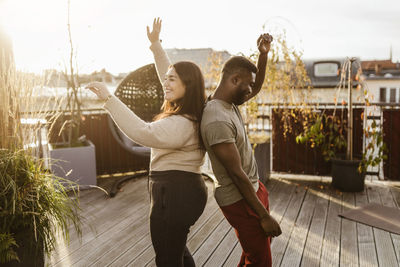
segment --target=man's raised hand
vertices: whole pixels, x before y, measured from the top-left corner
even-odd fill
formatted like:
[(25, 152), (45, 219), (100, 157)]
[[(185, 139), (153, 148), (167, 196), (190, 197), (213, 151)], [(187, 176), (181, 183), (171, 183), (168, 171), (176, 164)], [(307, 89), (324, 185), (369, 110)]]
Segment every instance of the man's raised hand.
[(266, 33), (265, 34), (261, 34), (259, 38), (257, 40), (257, 46), (260, 53), (268, 53), (270, 49), (271, 45), (272, 40), (273, 42), (273, 38), (270, 34)]

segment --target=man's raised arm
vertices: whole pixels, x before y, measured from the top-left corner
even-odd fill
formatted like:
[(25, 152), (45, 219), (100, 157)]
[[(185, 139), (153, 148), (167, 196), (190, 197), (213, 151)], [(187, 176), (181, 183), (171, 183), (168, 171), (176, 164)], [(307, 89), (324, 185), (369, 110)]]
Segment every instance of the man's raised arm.
[(259, 93), (262, 87), (265, 77), (266, 67), (268, 59), (268, 53), (270, 49), (271, 43), (273, 41), (273, 37), (271, 35), (267, 34), (261, 34), (257, 41), (257, 46), (259, 51), (259, 55), (257, 63), (258, 72), (257, 72), (255, 80), (255, 84), (251, 94), (249, 96), (246, 101), (250, 99)]

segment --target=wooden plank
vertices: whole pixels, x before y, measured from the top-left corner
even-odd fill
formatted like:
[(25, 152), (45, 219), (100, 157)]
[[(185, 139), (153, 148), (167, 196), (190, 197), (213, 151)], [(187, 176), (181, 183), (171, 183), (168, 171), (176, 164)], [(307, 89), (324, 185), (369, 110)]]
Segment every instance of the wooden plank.
[[(190, 252), (194, 255), (199, 247), (208, 239), (215, 229), (224, 219), (222, 212), (218, 210), (207, 222), (205, 225), (190, 238), (186, 244)], [(151, 245), (146, 251), (132, 262), (129, 263), (130, 266), (143, 266), (152, 265), (154, 261), (154, 250)]]
[[(394, 196), (392, 193), (392, 189), (389, 185), (385, 187), (378, 187), (378, 191), (380, 195), (382, 203), (382, 205), (395, 208), (399, 208), (397, 205), (395, 198), (394, 200)], [(390, 233), (396, 255), (397, 260), (400, 267), (400, 235), (396, 234)], [(400, 208), (399, 211), (400, 213)]]
[(341, 210), (342, 194), (339, 192), (334, 191), (330, 191), (329, 195), (329, 203), (326, 227), (325, 228), (324, 239), (322, 247), (320, 266), (339, 266), (340, 241), (341, 225), (341, 220), (338, 216)]
[[(133, 222), (133, 227), (138, 227), (142, 225), (147, 223), (148, 205), (143, 205), (138, 209), (132, 209), (130, 212), (128, 211), (123, 212), (123, 216), (115, 217), (115, 221), (109, 219), (109, 223), (103, 226), (108, 230), (99, 233), (98, 235), (86, 242), (81, 246), (76, 248), (73, 252), (69, 254), (68, 259), (69, 264), (73, 264), (79, 261), (85, 261), (84, 267), (90, 263), (86, 262), (87, 256), (97, 252), (96, 251), (102, 246), (107, 245), (112, 245), (103, 241), (109, 240), (114, 236), (116, 232), (121, 231), (129, 227)], [(65, 261), (61, 261), (54, 266), (59, 266)]]
[(328, 211), (329, 196), (323, 192), (319, 191), (317, 194), (317, 198), (312, 219), (310, 229), (307, 238), (301, 262), (301, 266), (304, 267), (319, 266), (322, 245)]
[(316, 192), (312, 190), (308, 189), (302, 205), (297, 218), (294, 225), (287, 248), (282, 260), (281, 265), (284, 266), (300, 266), (301, 261), (305, 243), (307, 236), (316, 201)]
[(391, 191), (393, 199), (397, 207), (400, 208), (400, 187), (391, 187)]
[[(145, 236), (149, 231), (148, 227), (147, 218), (148, 211), (146, 208), (146, 212), (142, 213), (138, 221), (133, 218), (128, 219), (132, 221), (128, 227), (116, 229), (113, 231), (107, 232), (110, 233), (99, 237), (100, 240), (93, 241), (93, 248), (86, 252), (87, 253), (83, 252), (80, 257), (80, 260), (76, 262), (77, 265), (88, 266), (95, 265), (99, 266), (98, 263), (102, 263), (101, 266), (115, 258), (116, 255), (120, 255), (124, 247), (128, 245), (135, 244)], [(101, 240), (105, 240), (102, 243)]]
[(297, 187), (285, 181), (279, 181), (279, 179), (277, 183), (278, 183), (271, 194), (272, 196), (272, 200), (270, 197), (271, 204), (272, 204), (270, 208), (270, 213), (274, 218), (276, 221), (280, 222), (289, 204), (291, 198), (290, 197), (293, 193)]
[[(228, 233), (225, 237), (221, 243), (212, 253), (208, 260), (205, 264), (205, 266), (222, 266), (224, 263), (232, 253), (233, 249), (237, 246), (238, 242), (234, 229), (233, 230), (229, 224), (230, 229)], [(277, 187), (283, 183), (276, 179), (270, 179), (266, 187), (269, 193), (269, 197), (270, 207), (271, 211), (275, 207), (280, 203), (279, 198), (280, 200), (281, 195)], [(241, 248), (239, 243), (239, 247), (236, 249), (236, 253), (239, 253), (239, 258), (241, 253)], [(234, 259), (238, 257), (230, 257)], [(196, 261), (197, 265), (199, 263)]]
[(227, 234), (222, 241), (214, 251), (204, 265), (207, 266), (222, 266), (225, 262), (232, 251), (236, 245), (237, 241), (237, 238), (234, 230), (231, 226)]
[[(221, 211), (217, 210), (209, 219), (206, 224), (202, 225), (202, 227), (191, 236), (188, 239), (187, 246), (190, 252), (194, 255), (197, 250), (210, 236), (214, 231), (217, 226), (224, 220), (225, 220)], [(130, 266), (145, 266), (150, 265), (154, 262), (154, 258), (155, 254), (152, 246), (150, 246), (145, 252), (132, 262), (129, 263)]]
[[(205, 266), (221, 266), (226, 262), (224, 261), (229, 261), (229, 255), (231, 260), (240, 258), (242, 252), (240, 244), (237, 239), (234, 229), (230, 229), (230, 230), (221, 243), (214, 251), (207, 262), (206, 261)], [(266, 186), (269, 193), (269, 198), (271, 214), (272, 214), (273, 210), (278, 208), (283, 205), (281, 204), (290, 201), (282, 198), (284, 198), (281, 193), (284, 189), (282, 188), (282, 184), (289, 188), (287, 184), (283, 182), (278, 179), (270, 179)], [(237, 253), (236, 257), (233, 256), (232, 253)], [(235, 247), (237, 251), (232, 251)], [(237, 249), (236, 247), (237, 243), (238, 245)]]
[(281, 182), (278, 180), (280, 179), (270, 178), (266, 184), (265, 186), (270, 196), (277, 193), (274, 193), (278, 190), (276, 188)]
[(151, 243), (151, 238), (148, 229), (148, 224), (146, 223), (140, 228), (145, 228), (143, 235), (139, 229), (140, 233), (135, 235), (130, 234), (125, 238), (123, 242), (118, 245), (113, 246), (110, 250), (101, 255), (97, 255), (99, 257), (92, 261), (88, 266), (108, 266), (112, 263), (117, 262), (117, 266), (124, 266), (118, 263), (119, 259), (125, 259), (121, 256), (129, 253), (129, 261), (141, 254)]
[[(199, 246), (207, 239), (210, 233), (210, 231), (212, 232), (216, 226), (214, 223), (217, 223), (217, 225), (221, 222), (223, 218), (222, 214), (218, 209), (211, 217), (207, 222), (207, 223), (202, 226), (201, 229), (194, 234), (194, 236), (190, 236), (189, 240), (187, 243), (190, 252), (193, 254), (194, 250), (189, 246), (190, 242), (193, 238), (201, 236)], [(152, 243), (150, 243), (144, 252), (134, 259), (129, 262), (128, 263), (129, 266), (142, 266), (151, 265), (153, 264), (155, 255), (154, 250), (151, 244)], [(128, 253), (126, 253), (126, 255), (131, 255)], [(115, 266), (119, 266), (117, 265), (112, 265)], [(202, 230), (205, 229), (207, 230)]]
[[(326, 189), (318, 192), (314, 200), (310, 200), (313, 190), (306, 187), (317, 188), (319, 183), (278, 179), (271, 179), (267, 186), (269, 191), (271, 214), (280, 222), (284, 233), (272, 242), (273, 266), (349, 266), (353, 265), (364, 266), (400, 266), (400, 236), (396, 235), (358, 223), (348, 224), (343, 220), (340, 224), (340, 218), (336, 216), (343, 202), (344, 208), (365, 205), (368, 201), (399, 208), (400, 190), (394, 187), (373, 185), (361, 193), (340, 195), (336, 192)], [(142, 178), (127, 183), (124, 187), (124, 191), (119, 193), (115, 199), (106, 199), (99, 193), (86, 191), (81, 196), (82, 214), (87, 214), (82, 245), (75, 237), (76, 233), (71, 234), (71, 247), (59, 248), (54, 261), (46, 261), (51, 266), (155, 266), (153, 250), (147, 222), (148, 209), (147, 190), (147, 178)], [(242, 250), (233, 230), (225, 220), (210, 192), (206, 210), (189, 232), (188, 241), (192, 246), (197, 266), (236, 266), (239, 262)], [(98, 232), (90, 231), (90, 223)], [(207, 182), (209, 192), (213, 187)], [(299, 256), (304, 248), (300, 262)], [(137, 220), (131, 221), (136, 216)]]
[(155, 260), (150, 262), (144, 267), (157, 267), (155, 261)]
[(196, 251), (193, 255), (194, 260), (196, 263), (196, 265), (201, 266), (205, 263), (216, 248), (222, 241), (223, 239), (227, 234), (231, 228), (229, 224), (225, 218), (221, 222), (209, 236)]
[[(151, 239), (144, 251), (138, 257), (141, 259), (136, 259), (130, 255), (135, 254), (135, 250), (137, 250), (136, 246), (129, 246), (126, 250), (121, 252), (116, 262), (117, 265), (112, 266), (123, 266), (127, 265), (136, 264), (133, 266), (144, 266), (149, 263), (154, 262), (154, 258), (155, 256), (153, 246), (152, 248)], [(208, 200), (207, 204), (203, 213), (195, 224), (191, 229), (187, 239), (189, 239), (196, 233), (208, 222), (209, 218), (215, 216), (216, 213), (220, 212), (214, 199), (211, 193), (212, 189), (212, 184), (209, 182), (207, 182), (208, 192)]]
[[(398, 262), (396, 258), (396, 255), (392, 240), (389, 232), (377, 228), (373, 228), (374, 235), (376, 244), (377, 253), (379, 266), (396, 266)], [(370, 203), (375, 203), (382, 204), (377, 186), (368, 187), (367, 194), (368, 192), (368, 198)]]
[[(207, 237), (203, 236), (212, 228), (206, 226), (203, 230), (203, 227), (198, 227), (197, 231), (203, 231), (198, 234), (197, 234), (196, 229), (192, 229), (190, 235), (189, 233), (187, 245), (190, 251), (194, 254), (201, 244), (206, 241)], [(279, 183), (275, 179), (271, 179), (268, 183), (267, 185), (267, 189), (270, 193), (270, 201), (272, 198), (272, 203), (277, 203), (273, 201), (274, 197), (275, 196), (279, 196), (279, 194), (274, 194), (275, 192), (275, 188)], [(154, 258), (152, 258), (150, 262), (148, 262), (146, 266), (151, 266), (154, 262)], [(223, 215), (221, 211), (217, 207), (219, 213), (221, 213), (218, 217), (222, 215), (221, 219), (223, 219)], [(151, 254), (143, 254), (145, 258)], [(197, 242), (197, 246), (193, 244)], [(214, 203), (216, 204), (215, 200), (214, 198)], [(196, 264), (198, 264), (197, 261)]]
[[(102, 255), (95, 261), (90, 265), (98, 265), (95, 263), (99, 261), (104, 263), (106, 258), (109, 263), (116, 261), (118, 265), (122, 266), (128, 264), (133, 259), (132, 255), (136, 255), (138, 247), (136, 245), (134, 241), (132, 243), (131, 236), (128, 234), (120, 239), (124, 242), (118, 246), (114, 246), (106, 253)], [(211, 182), (206, 182), (208, 189), (208, 201), (205, 210), (196, 223), (198, 225), (204, 223), (204, 219), (208, 217), (214, 210), (216, 208), (216, 204), (212, 200), (213, 197), (211, 193), (212, 191), (212, 186)], [(149, 241), (145, 249), (150, 249), (151, 242), (150, 238), (149, 229), (148, 223), (146, 222), (145, 226), (147, 230), (146, 235), (148, 235)], [(191, 231), (192, 232), (196, 230), (196, 228), (192, 228)], [(141, 245), (139, 247), (141, 250)]]
[[(85, 242), (80, 243), (78, 238), (72, 239), (72, 240), (69, 246), (66, 246), (64, 242), (62, 241), (58, 242), (58, 246), (54, 252), (52, 253), (50, 263), (51, 261), (53, 266), (54, 265), (67, 261), (68, 262), (77, 260), (76, 255), (80, 255), (78, 254), (74, 254), (75, 252), (78, 253), (79, 249), (86, 244), (85, 240), (87, 241), (86, 235), (90, 235), (91, 236), (95, 235), (100, 236), (104, 233), (102, 232), (93, 234), (94, 229), (90, 229), (87, 231), (83, 231), (82, 238)], [(94, 242), (98, 242), (99, 238), (97, 238)], [(62, 236), (58, 239), (63, 240)], [(93, 239), (97, 237), (89, 237)]]
[(154, 257), (155, 253), (150, 241), (150, 244), (147, 244), (147, 246), (145, 250), (135, 258), (134, 257), (130, 257), (131, 259), (131, 261), (126, 265), (117, 264), (117, 262), (115, 262), (109, 266), (121, 267), (119, 266), (146, 266)]
[[(361, 223), (357, 223), (357, 232), (358, 246), (359, 262), (359, 266), (373, 267), (378, 265), (377, 255), (376, 252), (374, 236), (372, 227)], [(356, 206), (358, 207), (366, 205), (368, 202), (366, 189), (362, 192), (355, 194), (356, 200)]]
[(102, 199), (107, 197), (107, 196), (104, 192), (99, 189), (95, 188), (91, 188), (91, 189), (82, 190), (78, 191), (76, 196), (73, 195), (73, 193), (69, 193), (70, 197), (74, 199), (77, 198), (78, 198), (81, 207), (83, 206), (89, 205), (89, 203), (95, 202)]
[[(141, 189), (147, 187), (147, 179), (142, 178), (144, 179), (140, 179), (129, 181), (124, 188), (124, 191), (120, 192), (115, 198), (104, 197), (98, 198), (96, 202), (92, 202), (88, 205), (82, 205), (80, 214), (83, 219), (83, 226), (82, 231), (84, 231), (84, 227), (90, 227), (86, 222), (92, 221), (93, 222), (98, 222), (98, 217), (101, 218), (104, 216), (99, 216), (99, 214), (107, 214), (110, 212), (110, 208), (111, 203), (116, 203), (117, 206), (121, 204), (118, 202), (123, 202), (127, 199), (137, 196), (138, 194), (143, 197), (148, 194), (148, 190), (143, 190)], [(74, 239), (74, 230), (71, 234), (71, 239)], [(139, 198), (135, 198), (135, 201), (139, 201)], [(111, 211), (115, 211), (115, 209), (111, 210)]]
[[(112, 199), (104, 199), (103, 201), (99, 201), (99, 205), (103, 205), (99, 209), (98, 213), (88, 216), (84, 219), (84, 223), (82, 227), (82, 238), (80, 239), (76, 237), (76, 233), (71, 232), (71, 241), (68, 247), (58, 247), (56, 251), (53, 254), (53, 258), (58, 260), (52, 261), (54, 265), (59, 263), (57, 262), (62, 262), (64, 258), (69, 257), (65, 260), (70, 260), (71, 256), (74, 252), (79, 250), (86, 244), (106, 231), (110, 231), (116, 224), (114, 220), (110, 220), (110, 218), (114, 218), (127, 219), (131, 213), (137, 212), (141, 209), (145, 209), (148, 202), (144, 200), (148, 194), (147, 191), (142, 190), (135, 193), (132, 193), (127, 190), (126, 194), (117, 195), (117, 197)], [(138, 203), (133, 209), (132, 207), (132, 203)], [(98, 229), (100, 233), (97, 233)], [(136, 190), (135, 186), (133, 189)]]
[(215, 228), (224, 220), (225, 220), (223, 215), (221, 211), (218, 211), (211, 217), (203, 227), (198, 231), (188, 240), (187, 245), (188, 249), (193, 253), (195, 253), (199, 247), (203, 244), (209, 236), (213, 233)]
[(305, 195), (305, 190), (303, 187), (292, 185), (296, 187), (296, 188), (291, 195), (286, 195), (286, 197), (290, 199), (289, 205), (280, 224), (282, 230), (282, 234), (279, 237), (275, 238), (271, 245), (272, 262), (273, 266), (280, 266), (281, 261), (284, 255), (288, 243), (297, 217)]
[[(391, 187), (391, 189), (390, 189), (393, 199), (393, 201), (396, 206), (396, 207), (400, 209), (400, 188), (398, 187)], [(400, 235), (396, 235), (392, 234), (392, 238), (396, 253), (399, 266), (400, 266)]]
[[(129, 263), (135, 259), (140, 259), (140, 255), (144, 254), (148, 249), (151, 252), (147, 252), (147, 253), (151, 253), (152, 248), (151, 243), (151, 237), (149, 233), (147, 233), (141, 240), (129, 248), (129, 250), (122, 251), (120, 257), (112, 259), (112, 257), (106, 264), (106, 261), (104, 265), (99, 264), (94, 266), (112, 266), (116, 267), (125, 266), (129, 266)], [(143, 265), (135, 265), (131, 264), (131, 266), (144, 266), (144, 264), (146, 263), (142, 262)], [(135, 264), (141, 263), (139, 262), (137, 261)], [(154, 254), (154, 249), (153, 252)]]
[[(357, 233), (357, 229), (356, 222), (343, 218), (342, 219), (341, 233), (340, 252), (340, 266), (358, 266), (358, 250)], [(354, 209), (355, 205), (355, 198), (354, 193), (344, 192), (342, 200), (342, 211), (345, 212), (351, 209)]]
[[(134, 206), (135, 209), (143, 208), (149, 204), (149, 198), (147, 190), (139, 190), (138, 191), (136, 187), (134, 190), (127, 190), (126, 194), (121, 194), (114, 198), (109, 198), (102, 201), (95, 205), (95, 209), (89, 214), (83, 215), (84, 222), (82, 226), (82, 243), (77, 239), (75, 239), (76, 242), (71, 241), (70, 247), (78, 244), (83, 244), (93, 238), (96, 233), (93, 231), (104, 229), (108, 229), (108, 227), (103, 227), (107, 224), (113, 224), (115, 223), (109, 219), (112, 218), (117, 218), (120, 214), (124, 215), (124, 211), (127, 210), (132, 211)], [(71, 233), (71, 239), (73, 236)]]
[(224, 267), (228, 267), (237, 266), (240, 260), (240, 259), (242, 252), (242, 248), (239, 242), (236, 242), (236, 244), (230, 255), (228, 257), (226, 261), (223, 266)]
[[(96, 188), (85, 190), (79, 192), (79, 197), (80, 205), (82, 209), (81, 214), (83, 215), (94, 212), (92, 210), (97, 210), (102, 206), (100, 203), (105, 200), (110, 199), (104, 192)], [(147, 176), (141, 178), (130, 180), (129, 182), (125, 183), (123, 187), (117, 196), (121, 198), (121, 195), (128, 195), (134, 192), (140, 188), (146, 188), (147, 192)], [(105, 186), (101, 188), (108, 188), (107, 184), (111, 182), (109, 181), (107, 182), (103, 181), (100, 183)], [(111, 179), (114, 181), (116, 179)]]
[[(126, 190), (118, 195), (118, 200), (111, 199), (98, 189), (94, 190), (86, 190), (91, 191), (90, 194), (87, 194), (80, 199), (81, 210), (79, 213), (82, 219), (82, 234), (84, 235), (86, 232), (95, 230), (92, 225), (89, 225), (89, 222), (93, 222), (102, 217), (107, 217), (110, 202), (116, 202), (121, 201), (125, 198), (130, 198), (130, 194), (136, 194), (135, 191), (142, 186), (147, 184), (147, 179), (137, 179), (129, 182), (129, 185)], [(79, 241), (72, 224), (69, 228), (70, 232), (70, 236), (71, 244), (68, 244), (70, 248), (75, 246)], [(86, 198), (91, 196), (92, 194), (97, 196), (94, 201), (92, 201), (89, 203), (83, 204)], [(58, 247), (65, 247), (64, 241), (61, 237), (57, 243)], [(104, 213), (107, 215), (103, 216), (99, 216)], [(63, 255), (59, 255), (60, 257)]]

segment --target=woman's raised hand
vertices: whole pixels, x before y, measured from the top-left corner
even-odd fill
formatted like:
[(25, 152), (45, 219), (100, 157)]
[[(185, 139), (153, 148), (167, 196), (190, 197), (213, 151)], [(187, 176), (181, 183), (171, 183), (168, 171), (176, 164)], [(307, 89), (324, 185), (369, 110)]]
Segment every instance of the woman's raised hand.
[(97, 97), (101, 100), (107, 100), (111, 95), (107, 87), (104, 83), (98, 82), (92, 82), (87, 85), (86, 86), (85, 88), (90, 90), (97, 95)]
[(150, 42), (153, 43), (157, 41), (159, 41), (159, 37), (161, 30), (161, 28), (162, 20), (158, 17), (154, 19), (153, 24), (153, 28), (151, 32), (149, 26), (147, 26), (147, 35)]

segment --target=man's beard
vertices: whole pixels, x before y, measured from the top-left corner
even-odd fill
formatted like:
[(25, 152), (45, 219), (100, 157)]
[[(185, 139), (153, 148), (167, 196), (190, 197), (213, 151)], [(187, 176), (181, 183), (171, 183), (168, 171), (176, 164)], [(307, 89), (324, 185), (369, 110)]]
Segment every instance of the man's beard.
[(246, 102), (248, 94), (247, 92), (243, 90), (239, 90), (235, 95), (234, 100), (233, 98), (233, 103), (236, 105), (240, 105), (244, 103), (245, 102)]

